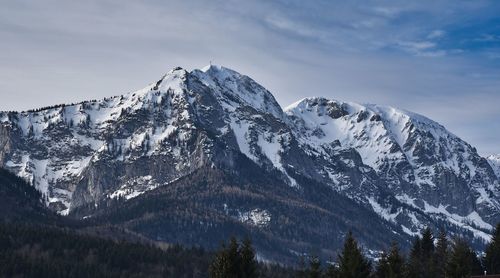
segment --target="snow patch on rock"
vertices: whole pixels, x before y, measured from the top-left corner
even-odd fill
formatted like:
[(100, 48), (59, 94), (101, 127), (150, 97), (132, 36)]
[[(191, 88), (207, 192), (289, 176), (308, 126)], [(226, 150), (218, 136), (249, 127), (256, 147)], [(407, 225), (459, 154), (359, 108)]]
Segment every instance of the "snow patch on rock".
[(244, 212), (240, 212), (238, 218), (241, 222), (256, 226), (263, 227), (267, 226), (271, 220), (271, 214), (266, 210), (257, 208), (252, 210)]

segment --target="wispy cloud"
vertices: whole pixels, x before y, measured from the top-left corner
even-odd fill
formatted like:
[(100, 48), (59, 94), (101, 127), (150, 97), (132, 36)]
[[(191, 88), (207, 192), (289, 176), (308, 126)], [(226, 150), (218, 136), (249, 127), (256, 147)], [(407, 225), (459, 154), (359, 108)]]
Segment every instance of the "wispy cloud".
[(483, 152), (500, 152), (500, 148), (490, 138), (500, 138), (500, 126), (484, 123), (500, 117), (500, 112), (495, 105), (499, 103), (500, 73), (499, 57), (500, 19), (497, 14), (500, 3), (493, 1), (457, 1), (453, 0), (425, 1), (225, 1), (93, 0), (76, 2), (59, 0), (31, 1), (27, 0), (7, 1), (1, 1), (0, 13), (0, 110), (25, 109), (52, 104), (108, 96), (139, 88), (156, 79), (172, 67), (179, 65), (190, 69), (204, 66), (211, 60), (248, 74), (270, 89), (284, 106), (303, 96), (320, 95), (343, 100), (387, 104), (416, 111), (434, 118), (475, 145)]
[(500, 42), (500, 35), (496, 34), (481, 34), (480, 36), (474, 39), (475, 41), (482, 42)]
[(287, 18), (275, 15), (271, 15), (265, 18), (265, 20), (271, 27), (277, 30), (302, 37), (316, 40), (321, 41), (325, 43), (331, 43), (329, 33), (306, 25), (304, 22), (299, 22), (293, 21)]
[(434, 39), (439, 38), (444, 36), (446, 32), (442, 30), (434, 30), (426, 37), (429, 39)]
[(401, 42), (397, 45), (399, 45), (401, 49), (410, 53), (417, 56), (428, 57), (439, 57), (443, 56), (447, 54), (447, 51), (441, 49), (437, 49), (437, 44), (431, 41), (424, 41), (414, 42), (409, 41), (405, 42)]

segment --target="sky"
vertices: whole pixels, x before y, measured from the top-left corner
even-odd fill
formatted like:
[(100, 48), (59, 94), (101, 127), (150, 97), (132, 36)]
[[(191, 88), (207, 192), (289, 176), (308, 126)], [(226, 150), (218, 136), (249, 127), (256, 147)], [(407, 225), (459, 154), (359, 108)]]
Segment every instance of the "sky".
[(343, 101), (388, 105), (420, 113), (440, 123), (475, 147), (482, 156), (500, 152), (500, 1), (472, 1), (450, 0), (413, 1), (231, 1), (89, 0), (85, 1), (27, 0), (0, 0), (0, 110), (22, 110), (62, 103), (68, 103), (122, 94), (139, 89), (159, 79), (164, 73), (177, 66), (190, 70), (213, 63), (227, 67), (249, 76), (271, 91), (283, 108), (304, 97), (321, 96)]

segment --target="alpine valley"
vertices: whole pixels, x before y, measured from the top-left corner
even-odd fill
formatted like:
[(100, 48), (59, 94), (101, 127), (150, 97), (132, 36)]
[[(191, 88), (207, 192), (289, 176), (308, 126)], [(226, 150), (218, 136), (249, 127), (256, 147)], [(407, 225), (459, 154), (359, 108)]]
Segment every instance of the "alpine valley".
[(304, 98), (283, 110), (270, 92), (250, 78), (225, 67), (211, 65), (200, 70), (187, 71), (181, 68), (172, 69), (158, 81), (140, 90), (119, 96), (68, 105), (60, 105), (23, 112), (0, 112), (0, 166), (23, 178), (41, 192), (44, 204), (51, 210), (90, 225), (106, 225), (115, 226), (146, 239), (214, 249), (232, 234), (241, 237), (250, 234), (261, 260), (295, 263), (301, 254), (315, 252), (326, 258), (335, 256), (350, 229), (369, 253), (384, 249), (393, 239), (407, 249), (413, 237), (426, 227), (465, 237), (478, 249), (488, 242), (493, 228), (500, 220), (500, 156), (481, 157), (475, 148), (447, 130), (441, 125), (421, 115), (395, 108), (369, 104), (365, 105), (322, 98)]

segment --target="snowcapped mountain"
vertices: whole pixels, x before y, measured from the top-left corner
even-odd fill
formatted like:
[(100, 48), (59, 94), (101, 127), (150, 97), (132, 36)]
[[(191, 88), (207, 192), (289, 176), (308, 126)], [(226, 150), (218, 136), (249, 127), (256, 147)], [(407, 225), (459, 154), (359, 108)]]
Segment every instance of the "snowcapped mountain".
[[(194, 244), (193, 238), (172, 237), (173, 231), (185, 231), (188, 222), (193, 231), (204, 230), (200, 237), (213, 230), (213, 236), (249, 231), (258, 237), (257, 244), (271, 256), (275, 246), (287, 246), (280, 253), (297, 254), (318, 245), (334, 251), (341, 241), (341, 235), (349, 229), (359, 228), (361, 241), (369, 248), (376, 249), (394, 238), (404, 243), (425, 226), (445, 227), (452, 233), (466, 235), (480, 243), (488, 239), (493, 225), (500, 221), (499, 158), (481, 158), (474, 148), (437, 123), (418, 114), (389, 107), (348, 103), (320, 98), (306, 98), (282, 110), (270, 92), (250, 78), (227, 68), (212, 65), (200, 70), (173, 69), (158, 81), (138, 91), (101, 100), (58, 106), (23, 112), (0, 112), (0, 165), (30, 182), (41, 191), (49, 208), (64, 215), (116, 218), (129, 228), (152, 238)], [(377, 234), (362, 232), (367, 222)], [(172, 222), (164, 222), (167, 215)]]
[(500, 178), (500, 154), (498, 155), (491, 155), (487, 157), (488, 161), (495, 172), (496, 176)]
[[(291, 105), (286, 109), (287, 113), (294, 121), (298, 133), (303, 135), (301, 142), (319, 154), (323, 154), (326, 146), (336, 143), (342, 147), (355, 149), (359, 153), (364, 164), (374, 170), (380, 179), (381, 187), (378, 192), (388, 192), (398, 201), (387, 204), (387, 200), (381, 199), (376, 194), (368, 197), (368, 201), (376, 212), (388, 220), (409, 225), (402, 224), (403, 229), (409, 234), (416, 233), (426, 221), (422, 219), (429, 216), (462, 226), (487, 240), (488, 236), (482, 229), (492, 229), (491, 223), (499, 222), (500, 190), (498, 181), (486, 159), (479, 156), (474, 148), (435, 122), (423, 116), (410, 112), (388, 107), (341, 102), (322, 98), (308, 98)], [(417, 212), (405, 211), (404, 206), (415, 208)]]

